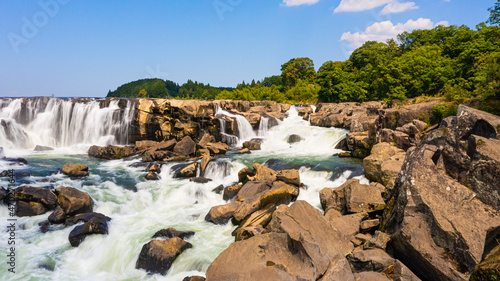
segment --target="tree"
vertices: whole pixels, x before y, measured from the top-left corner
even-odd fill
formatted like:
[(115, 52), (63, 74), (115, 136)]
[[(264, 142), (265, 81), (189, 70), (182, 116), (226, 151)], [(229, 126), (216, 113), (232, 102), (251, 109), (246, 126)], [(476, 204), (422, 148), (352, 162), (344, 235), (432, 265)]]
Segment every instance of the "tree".
[(496, 0), (498, 1), (495, 3), (494, 7), (491, 7), (487, 10), (490, 12), (490, 16), (487, 22), (488, 23), (492, 25), (495, 25), (500, 26), (500, 0)]
[(137, 95), (138, 98), (147, 98), (148, 96), (147, 91), (144, 89), (142, 89), (142, 91), (141, 89)]
[(309, 82), (313, 81), (316, 75), (313, 62), (310, 58), (304, 57), (306, 58), (294, 58), (283, 64), (281, 68), (282, 74), (282, 81), (286, 88), (291, 87), (295, 85), (299, 79)]

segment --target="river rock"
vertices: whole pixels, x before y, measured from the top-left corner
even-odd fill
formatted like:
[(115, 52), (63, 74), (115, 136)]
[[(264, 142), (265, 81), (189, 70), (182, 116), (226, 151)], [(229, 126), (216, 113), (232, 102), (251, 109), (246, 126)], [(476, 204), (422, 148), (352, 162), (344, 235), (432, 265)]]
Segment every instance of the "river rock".
[(204, 281), (206, 280), (205, 277), (199, 276), (187, 276), (189, 277), (185, 277), (182, 281)]
[(21, 201), (17, 201), (16, 204), (16, 216), (20, 217), (27, 216), (35, 216), (43, 214), (47, 212), (48, 211), (47, 207), (43, 204), (38, 202), (30, 201), (32, 202)]
[(238, 193), (242, 187), (244, 185), (238, 184), (234, 184), (234, 185), (224, 188), (223, 199), (225, 200), (229, 200), (235, 197)]
[(241, 202), (259, 195), (263, 193), (268, 190), (270, 190), (272, 186), (269, 182), (265, 181), (249, 181), (241, 187), (241, 188), (237, 194), (235, 201), (239, 201)]
[(331, 222), (330, 223), (348, 239), (350, 239), (357, 234), (360, 230), (360, 224), (362, 220), (368, 218), (368, 213), (356, 213), (358, 214), (353, 214), (336, 217), (329, 217), (327, 214), (324, 218)]
[(252, 180), (257, 181), (264, 181), (273, 182), (276, 180), (277, 172), (269, 168), (258, 163), (253, 164), (254, 171), (254, 175), (252, 179)]
[(183, 156), (190, 156), (195, 154), (196, 150), (196, 143), (189, 136), (185, 136), (182, 140), (175, 144), (173, 151), (175, 154)]
[(228, 203), (224, 205), (220, 205), (212, 207), (207, 215), (206, 214), (205, 221), (220, 225), (227, 224), (238, 208), (240, 206), (241, 202), (239, 202), (235, 201), (235, 202)]
[(249, 154), (252, 152), (247, 148), (243, 148), (241, 149), (240, 149), (234, 152), (234, 154)]
[(111, 218), (103, 214), (94, 212), (89, 212), (91, 213), (81, 213), (73, 216), (67, 217), (64, 223), (67, 226), (71, 226), (76, 224), (80, 222), (87, 222), (91, 220), (99, 221), (103, 221), (107, 222), (111, 221)]
[(147, 173), (145, 177), (146, 180), (153, 181), (159, 180), (162, 178), (155, 172), (151, 171)]
[(174, 237), (166, 240), (153, 240), (143, 246), (143, 247), (136, 263), (136, 268), (145, 270), (149, 273), (158, 273), (165, 275), (175, 259), (185, 250), (192, 247), (192, 245), (178, 237)]
[(320, 191), (320, 199), (323, 209), (326, 210), (333, 208), (344, 214), (366, 212), (371, 212), (385, 209), (385, 203), (382, 198), (380, 190), (370, 185), (363, 185), (359, 183), (359, 180), (355, 179), (351, 179), (339, 187), (335, 188), (325, 188)]
[(97, 158), (110, 160), (113, 159), (120, 159), (132, 156), (138, 153), (136, 146), (127, 146), (121, 147), (123, 146), (108, 145), (104, 147), (94, 145), (89, 148), (88, 152), (89, 156)]
[(354, 275), (355, 279), (355, 281), (391, 281), (391, 279), (380, 273), (379, 272), (368, 271), (366, 272), (355, 273)]
[[(397, 176), (405, 156), (404, 150), (398, 148), (386, 142), (382, 142), (374, 145), (369, 156), (363, 159), (363, 163), (365, 175), (369, 180), (378, 182), (383, 184), (387, 184), (393, 177), (395, 172)], [(385, 170), (391, 172), (387, 172), (383, 181), (382, 179), (382, 164), (390, 159), (392, 160), (386, 164)], [(396, 158), (391, 159), (394, 155)]]
[(174, 228), (166, 228), (168, 229), (163, 229), (156, 232), (152, 237), (153, 238), (171, 238), (178, 237), (182, 239), (188, 238), (194, 235), (195, 233), (192, 231), (183, 232), (185, 231), (179, 231)]
[(63, 186), (56, 188), (55, 192), (57, 195), (58, 204), (66, 214), (70, 216), (73, 215), (83, 213), (92, 212), (94, 203), (92, 199), (88, 193), (79, 190), (71, 187), (66, 187)]
[(40, 187), (22, 186), (15, 189), (14, 193), (14, 197), (18, 200), (29, 202), (32, 201), (41, 203), (48, 209), (54, 209), (57, 205), (57, 196), (53, 192), (46, 188)]
[(88, 176), (88, 166), (83, 164), (74, 165), (74, 164), (67, 163), (66, 165), (65, 163), (62, 169), (62, 172), (67, 175), (73, 178), (77, 178), (84, 177)]
[(351, 270), (349, 263), (345, 257), (339, 254), (336, 255), (333, 261), (331, 261), (326, 272), (318, 281), (335, 281), (339, 280), (346, 281), (355, 281), (354, 276)]
[(261, 148), (261, 144), (258, 142), (246, 141), (243, 143), (243, 147), (248, 149), (251, 150), (260, 150)]
[(53, 148), (48, 146), (36, 145), (34, 149), (34, 151), (51, 151), (55, 149)]
[(369, 234), (359, 233), (350, 239), (351, 243), (356, 247), (363, 245), (363, 244), (373, 238), (372, 237), (370, 234)]
[(66, 213), (59, 207), (55, 209), (52, 214), (49, 215), (48, 219), (49, 223), (54, 224), (61, 224), (65, 222), (66, 218)]
[(239, 182), (244, 184), (249, 181), (249, 177), (253, 177), (253, 170), (247, 167), (246, 167), (242, 169), (238, 172), (238, 180)]
[(395, 260), (384, 251), (380, 249), (368, 249), (370, 250), (356, 251), (352, 252), (354, 253), (349, 254), (348, 259), (354, 272), (373, 271), (380, 272), (387, 268), (393, 264)]
[(369, 155), (372, 147), (375, 141), (369, 137), (369, 132), (355, 132), (351, 133), (346, 133), (346, 141), (348, 150), (350, 150), (352, 154), (352, 157), (359, 158), (364, 158)]
[(100, 217), (95, 216), (84, 224), (76, 226), (69, 234), (69, 240), (72, 247), (78, 247), (88, 235), (97, 234), (108, 234), (108, 220), (99, 218)]
[(174, 178), (188, 178), (195, 177), (197, 169), (198, 163), (194, 162), (195, 163), (187, 164), (180, 164), (176, 165), (171, 168), (174, 172)]
[(152, 163), (148, 164), (147, 168), (144, 170), (147, 172), (151, 172), (160, 173), (161, 171), (161, 165), (155, 162), (156, 163)]
[(150, 149), (152, 150), (147, 150), (142, 156), (142, 161), (145, 162), (163, 161), (169, 157), (170, 157), (174, 154), (173, 153), (169, 151), (155, 150)]
[(230, 149), (228, 145), (224, 143), (220, 142), (215, 143), (211, 142), (206, 145), (206, 146), (209, 151), (210, 151), (211, 155), (226, 154), (226, 152)]
[(210, 143), (214, 143), (216, 141), (214, 137), (211, 135), (207, 133), (205, 133), (200, 141), (198, 142), (198, 146), (202, 148), (206, 148), (207, 144)]
[(205, 154), (202, 158), (200, 164), (200, 175), (203, 176), (204, 176), (205, 171), (209, 163), (212, 159), (209, 154), (207, 155)]
[(366, 249), (378, 248), (384, 250), (386, 250), (387, 245), (391, 240), (391, 235), (388, 234), (377, 230), (376, 232), (375, 230), (375, 235), (365, 243), (364, 243), (363, 247), (366, 251)]
[(282, 170), (277, 174), (276, 178), (278, 181), (282, 181), (286, 183), (295, 185), (296, 186), (300, 186), (300, 175), (297, 169), (288, 169), (286, 170)]

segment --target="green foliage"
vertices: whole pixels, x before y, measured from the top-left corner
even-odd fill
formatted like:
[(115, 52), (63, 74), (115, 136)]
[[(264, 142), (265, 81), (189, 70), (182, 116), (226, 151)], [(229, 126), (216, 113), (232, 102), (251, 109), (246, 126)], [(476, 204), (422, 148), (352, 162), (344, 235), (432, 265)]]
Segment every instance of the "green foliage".
[(146, 91), (150, 98), (162, 98), (168, 96), (168, 92), (165, 81), (158, 79), (142, 79), (125, 84), (117, 88), (117, 90), (108, 93), (107, 97), (125, 97), (130, 98), (137, 97), (141, 90)]
[(457, 112), (457, 106), (456, 106), (449, 104), (438, 104), (432, 108), (432, 114), (437, 124), (441, 123), (442, 119), (443, 119), (450, 116), (456, 116)]
[(500, 0), (497, 0), (497, 1), (494, 6), (494, 7), (489, 8), (488, 11), (490, 12), (490, 16), (487, 22), (493, 25), (495, 25), (500, 26)]
[(211, 87), (209, 83), (207, 85), (189, 80), (181, 86), (169, 80), (164, 81), (160, 79), (142, 79), (125, 84), (119, 87), (113, 92), (109, 91), (107, 97), (122, 97), (135, 98), (133, 97), (144, 98), (148, 97), (151, 98), (198, 99), (208, 100), (209, 99), (213, 99), (220, 93), (225, 90), (232, 90), (232, 88)]
[(285, 87), (293, 87), (299, 80), (303, 80), (309, 82), (313, 81), (315, 77), (316, 73), (314, 68), (314, 64), (312, 60), (306, 57), (307, 58), (295, 58), (290, 60), (281, 66), (281, 72), (282, 82)]
[(322, 87), (318, 94), (320, 102), (333, 102), (383, 100), (390, 101), (396, 99), (401, 101), (407, 98), (441, 95), (455, 104), (463, 103), (471, 99), (483, 99), (490, 96), (499, 101), (500, 73), (499, 65), (500, 39), (500, 28), (496, 26), (488, 26), (480, 24), (475, 32), (466, 26), (439, 26), (430, 30), (417, 30), (410, 32), (404, 32), (398, 36), (399, 45), (394, 40), (390, 40), (386, 43), (374, 42), (367, 42), (362, 46), (354, 51), (348, 60), (344, 62), (325, 62), (318, 71), (315, 83)]

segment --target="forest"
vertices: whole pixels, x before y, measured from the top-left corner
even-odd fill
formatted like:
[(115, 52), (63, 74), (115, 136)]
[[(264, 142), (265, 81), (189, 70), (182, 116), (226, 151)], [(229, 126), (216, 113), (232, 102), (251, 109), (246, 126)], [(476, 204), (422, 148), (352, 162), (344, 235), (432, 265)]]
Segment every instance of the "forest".
[(282, 65), (280, 74), (249, 83), (242, 82), (234, 88), (215, 87), (190, 80), (181, 86), (171, 81), (158, 79), (143, 79), (120, 86), (116, 91), (108, 93), (108, 97), (140, 97), (163, 98), (256, 100), (269, 100), (288, 103), (345, 102), (360, 102), (378, 100), (392, 101), (423, 96), (433, 97), (440, 96), (453, 103), (476, 102), (479, 108), (500, 115), (500, 6), (498, 2), (494, 7), (489, 9), (491, 15), (487, 22), (478, 24), (474, 30), (466, 26), (438, 26), (430, 30), (416, 30), (399, 34), (396, 39), (390, 39), (386, 43), (370, 41), (353, 51), (347, 61), (328, 61), (322, 64), (316, 72), (313, 60), (305, 57), (291, 59)]

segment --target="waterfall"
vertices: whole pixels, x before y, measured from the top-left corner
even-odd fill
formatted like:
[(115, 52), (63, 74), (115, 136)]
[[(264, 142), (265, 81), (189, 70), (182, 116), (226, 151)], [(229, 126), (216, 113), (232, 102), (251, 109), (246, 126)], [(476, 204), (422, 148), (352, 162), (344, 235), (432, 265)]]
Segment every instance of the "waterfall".
[(133, 104), (127, 100), (124, 110), (119, 105), (120, 99), (110, 101), (91, 99), (30, 98), (25, 99), (2, 99), (0, 103), (0, 146), (17, 149), (25, 149), (32, 148), (36, 145), (42, 145), (54, 147), (68, 147), (80, 144), (96, 144), (100, 145), (115, 144), (124, 144), (128, 143), (129, 128), (135, 112)]
[[(220, 108), (218, 104), (216, 106), (215, 115), (219, 120), (223, 120), (224, 122), (220, 121), (221, 127), (221, 134), (223, 137), (223, 142), (225, 139), (227, 144), (232, 146), (241, 145), (245, 141), (249, 140), (256, 137), (256, 134), (253, 129), (250, 123), (244, 116), (230, 113)], [(231, 136), (226, 133), (226, 122), (221, 118), (224, 116), (228, 117), (236, 121), (237, 127), (237, 136)]]

